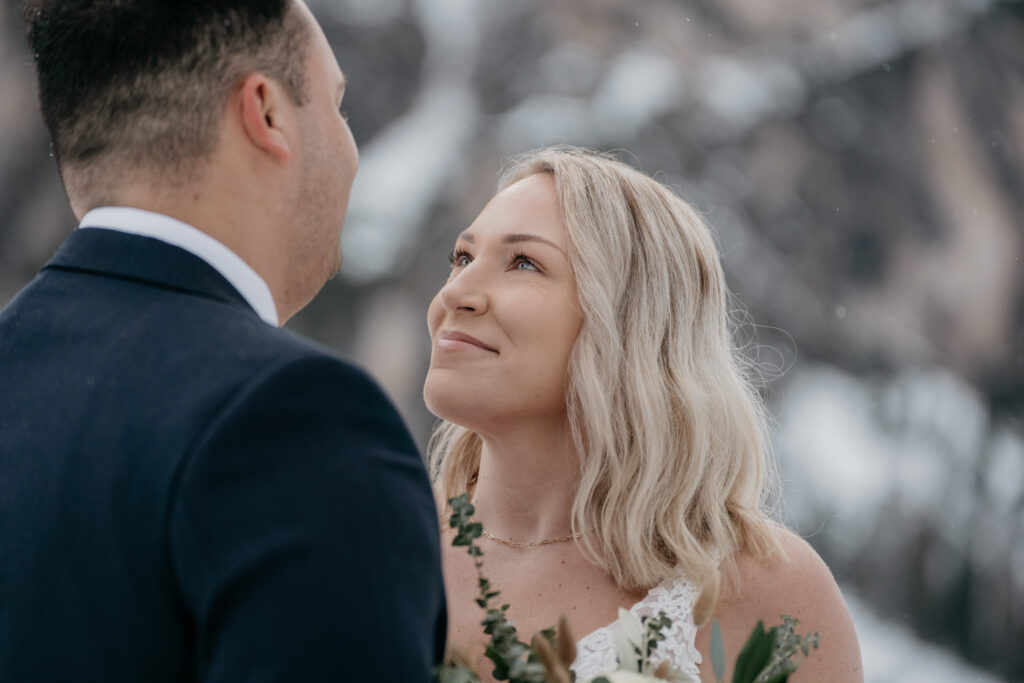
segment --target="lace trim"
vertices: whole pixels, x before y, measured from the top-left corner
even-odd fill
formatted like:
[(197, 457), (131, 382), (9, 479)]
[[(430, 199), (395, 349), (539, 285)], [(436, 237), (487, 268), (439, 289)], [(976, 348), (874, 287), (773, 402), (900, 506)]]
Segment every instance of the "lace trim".
[[(703, 660), (695, 645), (697, 629), (693, 621), (693, 608), (699, 595), (699, 587), (695, 586), (682, 575), (667, 580), (651, 589), (643, 599), (632, 606), (629, 610), (635, 617), (655, 616), (663, 610), (671, 620), (673, 625), (664, 632), (665, 638), (658, 646), (652, 657), (655, 664), (667, 659), (676, 669), (693, 676), (699, 676), (698, 664)], [(617, 657), (612, 635), (620, 630), (617, 621), (585, 636), (577, 642), (578, 656), (572, 666), (577, 675), (577, 680), (584, 681), (603, 673), (609, 673), (617, 669)]]

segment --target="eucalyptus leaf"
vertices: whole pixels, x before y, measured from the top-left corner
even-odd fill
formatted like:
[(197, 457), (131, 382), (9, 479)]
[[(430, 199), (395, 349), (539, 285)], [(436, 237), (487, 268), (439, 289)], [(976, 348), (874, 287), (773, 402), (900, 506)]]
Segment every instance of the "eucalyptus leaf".
[(720, 624), (715, 617), (712, 622), (710, 649), (710, 654), (714, 673), (716, 681), (720, 683), (724, 680), (726, 669), (726, 659), (724, 646)]
[(768, 662), (775, 644), (775, 628), (764, 631), (763, 622), (759, 621), (752, 631), (751, 635), (738, 656), (734, 671), (732, 683), (752, 683)]
[(493, 662), (495, 667), (492, 673), (493, 677), (498, 680), (508, 680), (508, 672), (509, 668), (503, 654), (496, 649), (493, 645), (488, 645), (485, 650), (485, 656)]
[(440, 667), (435, 672), (435, 677), (438, 683), (480, 683), (479, 679), (474, 672), (462, 666), (448, 664)]

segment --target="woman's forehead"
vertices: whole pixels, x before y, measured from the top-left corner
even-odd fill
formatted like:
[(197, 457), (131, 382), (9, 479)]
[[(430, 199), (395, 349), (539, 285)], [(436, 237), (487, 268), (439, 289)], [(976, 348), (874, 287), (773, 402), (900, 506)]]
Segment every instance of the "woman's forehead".
[(480, 239), (504, 239), (510, 235), (514, 238), (505, 241), (526, 241), (520, 236), (531, 235), (539, 237), (564, 250), (567, 239), (553, 178), (547, 174), (536, 174), (527, 177), (509, 186), (493, 197), (473, 223), (461, 236), (471, 243)]

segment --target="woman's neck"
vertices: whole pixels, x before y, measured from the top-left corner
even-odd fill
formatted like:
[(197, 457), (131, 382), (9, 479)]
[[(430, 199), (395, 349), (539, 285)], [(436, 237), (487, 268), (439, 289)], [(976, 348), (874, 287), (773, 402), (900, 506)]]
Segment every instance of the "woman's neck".
[(499, 436), (484, 436), (478, 477), (473, 495), (477, 520), (483, 523), (488, 533), (500, 538), (517, 542), (530, 542), (569, 535), (572, 500), (578, 475), (576, 454), (567, 424), (561, 424), (542, 430), (535, 424), (529, 429), (511, 430)]

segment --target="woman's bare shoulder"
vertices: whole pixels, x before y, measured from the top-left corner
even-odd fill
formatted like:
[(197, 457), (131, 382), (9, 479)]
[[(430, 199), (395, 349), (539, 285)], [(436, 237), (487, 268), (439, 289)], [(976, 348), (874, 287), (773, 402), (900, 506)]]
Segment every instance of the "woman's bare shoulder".
[(748, 552), (738, 554), (736, 560), (739, 582), (739, 592), (744, 598), (766, 606), (783, 602), (788, 604), (814, 606), (838, 594), (838, 589), (830, 570), (815, 550), (805, 540), (786, 528), (777, 527), (775, 533), (779, 551), (767, 559), (758, 558)]
[(821, 643), (819, 649), (811, 654), (791, 679), (795, 683), (810, 681), (825, 683), (860, 683), (863, 679), (859, 648), (852, 621), (840, 591), (830, 570), (815, 550), (804, 540), (789, 530), (780, 527), (776, 532), (780, 551), (768, 560), (761, 560), (748, 553), (742, 553), (736, 558), (737, 586), (723, 596), (720, 613), (734, 624), (742, 624), (747, 633), (759, 619), (767, 626), (781, 624), (781, 615), (786, 614), (799, 620), (798, 633), (819, 632)]

